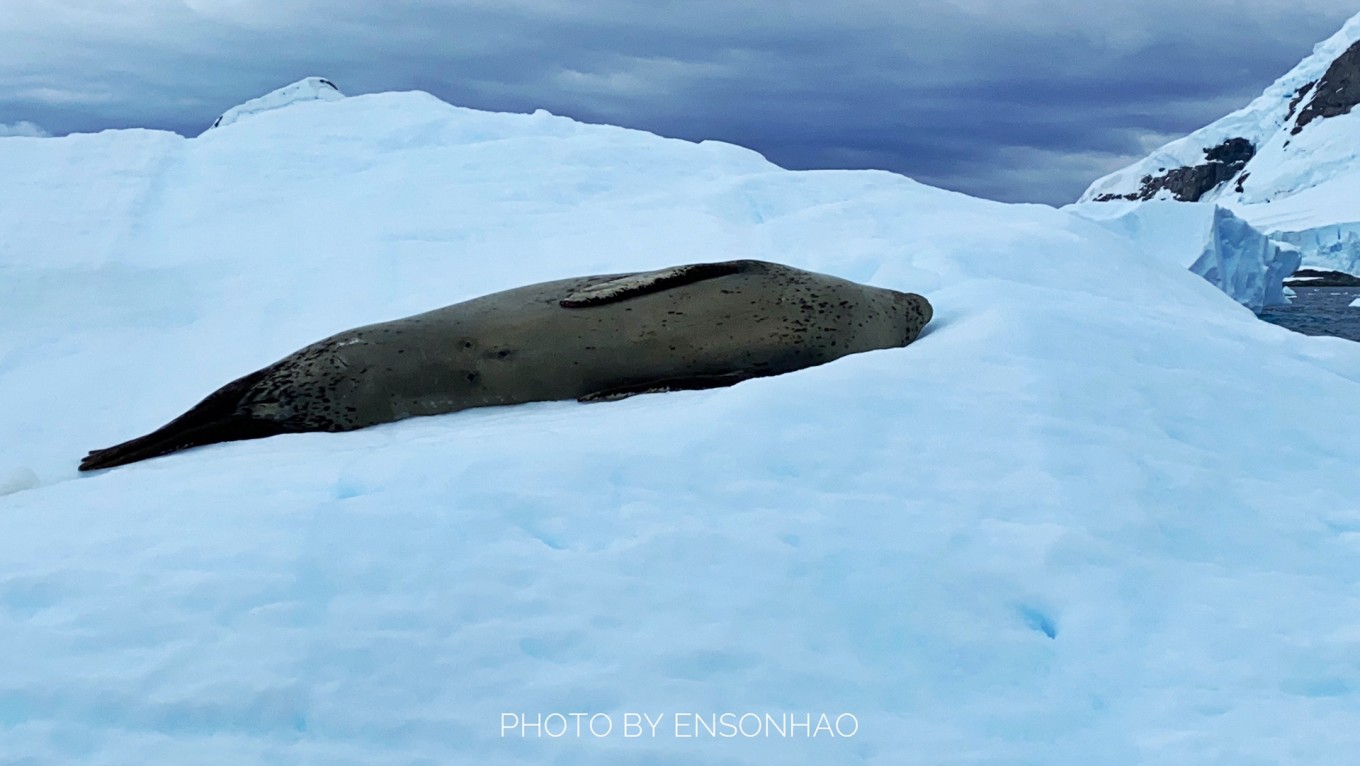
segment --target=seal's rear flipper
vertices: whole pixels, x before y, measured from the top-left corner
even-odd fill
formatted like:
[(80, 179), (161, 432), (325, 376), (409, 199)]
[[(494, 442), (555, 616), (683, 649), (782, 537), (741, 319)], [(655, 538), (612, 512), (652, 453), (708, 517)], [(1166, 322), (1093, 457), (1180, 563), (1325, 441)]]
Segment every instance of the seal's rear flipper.
[(703, 390), (730, 386), (746, 380), (764, 375), (748, 372), (734, 372), (730, 373), (639, 382), (606, 389), (579, 397), (578, 402), (589, 403), (618, 400), (641, 394), (659, 393), (688, 390)]
[(564, 308), (577, 308), (603, 305), (702, 281), (732, 274), (747, 270), (752, 265), (751, 261), (731, 261), (725, 262), (686, 265), (618, 277), (577, 290), (558, 302)]
[(91, 451), (80, 463), (79, 471), (99, 470), (135, 462), (192, 447), (228, 441), (258, 438), (284, 433), (289, 430), (274, 422), (256, 419), (237, 411), (242, 397), (267, 371), (261, 370), (234, 381), (219, 389), (183, 415), (151, 433), (105, 449)]

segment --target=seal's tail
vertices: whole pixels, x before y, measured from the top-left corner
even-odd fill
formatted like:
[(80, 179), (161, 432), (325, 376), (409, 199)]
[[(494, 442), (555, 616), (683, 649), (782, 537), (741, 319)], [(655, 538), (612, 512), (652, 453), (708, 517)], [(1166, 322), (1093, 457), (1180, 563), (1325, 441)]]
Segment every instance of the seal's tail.
[(244, 393), (265, 374), (266, 370), (260, 370), (223, 386), (184, 414), (151, 433), (105, 449), (91, 451), (80, 463), (79, 471), (91, 471), (123, 465), (197, 446), (229, 441), (259, 438), (283, 433), (287, 430), (275, 422), (256, 419), (237, 410)]

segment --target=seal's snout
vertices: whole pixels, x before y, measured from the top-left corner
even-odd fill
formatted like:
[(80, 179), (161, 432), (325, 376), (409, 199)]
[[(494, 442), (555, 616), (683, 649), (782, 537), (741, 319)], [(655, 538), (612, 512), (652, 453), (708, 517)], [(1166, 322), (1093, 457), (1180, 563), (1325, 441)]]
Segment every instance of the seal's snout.
[(907, 311), (917, 320), (922, 327), (930, 322), (933, 317), (933, 308), (929, 301), (923, 296), (915, 293), (899, 293), (897, 300), (906, 307)]
[(910, 296), (919, 306), (923, 316), (923, 323), (929, 323), (933, 317), (933, 308), (929, 301), (922, 295), (911, 293)]

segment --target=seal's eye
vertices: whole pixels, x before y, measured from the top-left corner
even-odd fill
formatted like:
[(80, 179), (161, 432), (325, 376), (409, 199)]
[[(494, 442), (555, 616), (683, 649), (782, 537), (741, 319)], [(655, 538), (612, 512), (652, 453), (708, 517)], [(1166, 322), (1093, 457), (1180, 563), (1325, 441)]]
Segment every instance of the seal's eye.
[(474, 347), (474, 343), (470, 340), (464, 340), (462, 345), (466, 349), (470, 349)]

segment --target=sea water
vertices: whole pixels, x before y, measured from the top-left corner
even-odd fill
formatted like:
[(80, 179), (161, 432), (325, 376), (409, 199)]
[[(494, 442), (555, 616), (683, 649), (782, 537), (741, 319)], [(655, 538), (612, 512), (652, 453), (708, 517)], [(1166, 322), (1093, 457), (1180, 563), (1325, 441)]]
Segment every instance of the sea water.
[(1313, 335), (1329, 335), (1360, 342), (1360, 306), (1350, 306), (1360, 295), (1360, 287), (1292, 287), (1296, 294), (1291, 305), (1266, 309), (1259, 317), (1264, 320), (1304, 334)]

